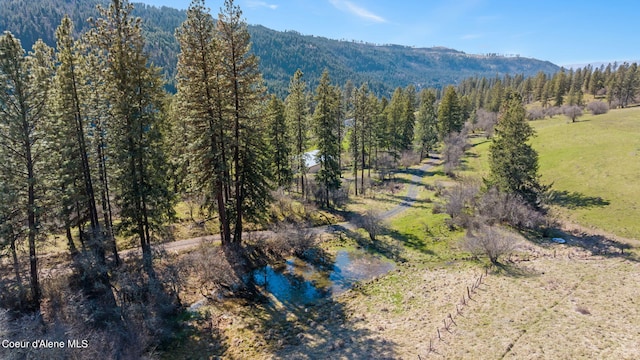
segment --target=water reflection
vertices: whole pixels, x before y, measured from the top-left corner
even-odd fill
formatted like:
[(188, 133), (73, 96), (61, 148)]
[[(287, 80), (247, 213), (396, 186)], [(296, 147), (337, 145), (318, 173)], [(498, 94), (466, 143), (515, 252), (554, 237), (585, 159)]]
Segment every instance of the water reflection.
[(394, 263), (360, 250), (342, 250), (337, 252), (335, 261), (330, 270), (322, 270), (300, 259), (291, 259), (281, 266), (277, 267), (268, 266), (254, 271), (253, 278), (257, 286), (261, 286), (280, 301), (299, 304), (311, 304), (325, 297), (339, 295), (353, 286), (356, 282), (371, 279), (389, 272), (396, 267)]

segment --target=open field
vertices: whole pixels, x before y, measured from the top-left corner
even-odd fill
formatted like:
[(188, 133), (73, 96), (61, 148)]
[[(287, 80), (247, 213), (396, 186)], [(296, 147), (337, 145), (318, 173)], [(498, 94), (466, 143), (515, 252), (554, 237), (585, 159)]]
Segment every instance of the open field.
[[(537, 132), (531, 143), (539, 155), (539, 170), (543, 183), (552, 184), (557, 193), (555, 198), (552, 202), (555, 213), (561, 217), (591, 229), (597, 228), (621, 237), (640, 239), (640, 182), (638, 178), (640, 171), (640, 107), (612, 110), (606, 114), (594, 116), (589, 114), (580, 117), (576, 123), (570, 123), (566, 117), (560, 115), (553, 118), (529, 122)], [(465, 160), (465, 169), (460, 173), (464, 176), (482, 176), (489, 173), (487, 156), (490, 143), (482, 138), (473, 138), (472, 142), (473, 146)]]
[(640, 239), (640, 182), (638, 178), (640, 171), (640, 108), (613, 110), (606, 114), (596, 116), (588, 115), (581, 117), (577, 123), (568, 123), (565, 117), (557, 117), (531, 123), (538, 133), (531, 143), (539, 153), (540, 172), (545, 183), (553, 183), (553, 189), (561, 192), (560, 196), (554, 201), (560, 213), (585, 226), (593, 226), (623, 237)]

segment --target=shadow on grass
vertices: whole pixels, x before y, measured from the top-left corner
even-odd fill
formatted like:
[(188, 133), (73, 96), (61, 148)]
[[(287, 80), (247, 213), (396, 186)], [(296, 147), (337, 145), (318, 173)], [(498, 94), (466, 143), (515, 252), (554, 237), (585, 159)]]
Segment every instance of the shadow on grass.
[(387, 229), (385, 234), (389, 236), (393, 239), (403, 244), (403, 245), (418, 251), (424, 254), (437, 257), (438, 255), (432, 250), (427, 248), (427, 244), (425, 239), (421, 239), (414, 235), (401, 232), (391, 229)]
[[(288, 302), (276, 304), (271, 301), (266, 301), (259, 306), (258, 317), (258, 325), (259, 333), (264, 336), (265, 347), (277, 358), (313, 359), (318, 358), (393, 358), (397, 356), (394, 349), (395, 343), (377, 338), (369, 329), (359, 329), (355, 327), (355, 321), (350, 321), (344, 304), (328, 297), (315, 304), (299, 304)], [(253, 310), (252, 315), (257, 311)]]
[(515, 278), (530, 278), (535, 277), (540, 275), (539, 272), (526, 266), (521, 262), (517, 263), (508, 260), (503, 263), (494, 264), (494, 270), (496, 274), (510, 277)]
[(191, 313), (185, 309), (182, 319), (183, 328), (176, 336), (176, 340), (170, 344), (170, 348), (166, 350), (162, 350), (161, 353), (165, 358), (190, 358), (193, 356), (203, 356), (203, 354), (218, 356), (222, 355), (229, 349), (230, 345), (224, 342), (224, 335), (222, 329), (216, 324), (220, 320), (212, 318), (210, 314)]
[(521, 234), (528, 240), (542, 246), (548, 246), (550, 243), (553, 244), (552, 238), (560, 238), (566, 241), (563, 246), (578, 248), (586, 251), (593, 256), (600, 256), (618, 258), (623, 258), (631, 261), (640, 262), (639, 249), (631, 244), (614, 240), (605, 236), (601, 235), (582, 233), (570, 233), (558, 228), (553, 228), (547, 231), (552, 237), (546, 238), (541, 237), (540, 233), (533, 231), (521, 231)]
[(559, 191), (553, 191), (552, 197), (551, 204), (561, 206), (570, 209), (582, 208), (601, 207), (609, 205), (611, 203), (607, 200), (605, 200), (600, 197), (595, 197), (587, 196), (583, 194), (577, 192)]
[[(402, 251), (401, 246), (382, 240), (377, 235), (373, 241), (370, 236), (365, 236), (356, 231), (356, 227), (346, 227), (339, 225), (334, 225), (333, 230), (339, 233), (341, 237), (343, 233), (347, 237), (354, 240), (358, 246), (364, 249), (368, 252), (381, 255), (396, 262), (406, 262), (407, 260), (401, 255)], [(381, 226), (378, 234), (386, 234), (391, 231), (386, 228)], [(360, 220), (356, 218), (352, 218), (354, 223)]]

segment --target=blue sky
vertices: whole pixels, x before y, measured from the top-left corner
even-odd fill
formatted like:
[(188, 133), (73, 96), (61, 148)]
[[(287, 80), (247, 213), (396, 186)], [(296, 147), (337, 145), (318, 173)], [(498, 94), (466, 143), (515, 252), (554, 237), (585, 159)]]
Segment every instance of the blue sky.
[[(420, 47), (443, 46), (475, 54), (493, 53), (513, 54), (547, 60), (559, 65), (581, 64), (599, 62), (640, 60), (640, 29), (637, 24), (640, 16), (640, 1), (631, 0), (583, 1), (543, 0), (368, 0), (236, 0), (248, 24), (259, 24), (275, 30), (294, 30), (306, 35), (322, 36), (334, 39), (355, 40), (381, 44), (396, 44)], [(132, 0), (154, 5), (186, 9), (190, 0)], [(209, 0), (205, 2), (215, 15), (223, 4), (223, 0)]]

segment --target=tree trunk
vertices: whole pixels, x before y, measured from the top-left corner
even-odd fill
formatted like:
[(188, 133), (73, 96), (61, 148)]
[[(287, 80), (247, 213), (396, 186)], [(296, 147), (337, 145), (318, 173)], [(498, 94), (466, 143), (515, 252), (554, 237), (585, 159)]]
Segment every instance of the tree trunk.
[(66, 223), (65, 226), (66, 237), (68, 242), (69, 250), (72, 256), (77, 255), (78, 251), (73, 240), (73, 238), (71, 232), (71, 228), (70, 224)]
[(36, 234), (37, 230), (36, 226), (35, 207), (35, 183), (34, 167), (30, 144), (25, 144), (27, 163), (28, 189), (28, 202), (27, 206), (28, 228), (28, 239), (30, 266), (30, 272), (31, 280), (30, 282), (33, 304), (38, 312), (40, 310), (41, 300), (41, 290), (39, 286), (37, 261), (36, 248)]

